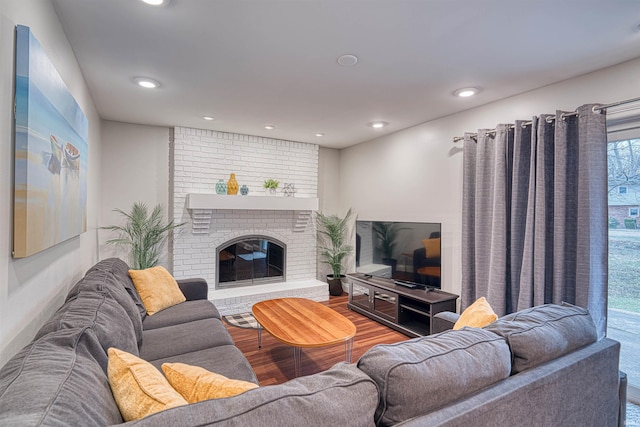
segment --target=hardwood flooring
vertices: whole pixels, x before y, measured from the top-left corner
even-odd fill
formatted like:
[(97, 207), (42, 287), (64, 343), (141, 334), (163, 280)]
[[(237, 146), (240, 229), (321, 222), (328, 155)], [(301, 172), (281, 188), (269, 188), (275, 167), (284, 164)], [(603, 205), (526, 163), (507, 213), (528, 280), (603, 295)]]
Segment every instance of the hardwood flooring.
[[(279, 384), (295, 378), (294, 372), (293, 347), (281, 343), (264, 331), (262, 335), (262, 348), (258, 350), (257, 341), (257, 331), (233, 327), (225, 324), (237, 347), (244, 353), (254, 370), (261, 385), (270, 385)], [(351, 361), (355, 363), (368, 349), (377, 344), (393, 343), (409, 339), (409, 337), (346, 308), (348, 296), (345, 294), (338, 297), (331, 296), (329, 301), (322, 303), (348, 318), (356, 325), (357, 331), (354, 338)], [(315, 348), (303, 348), (301, 354), (301, 376), (313, 374), (327, 369), (335, 364), (345, 360), (345, 347), (343, 343), (331, 346)]]

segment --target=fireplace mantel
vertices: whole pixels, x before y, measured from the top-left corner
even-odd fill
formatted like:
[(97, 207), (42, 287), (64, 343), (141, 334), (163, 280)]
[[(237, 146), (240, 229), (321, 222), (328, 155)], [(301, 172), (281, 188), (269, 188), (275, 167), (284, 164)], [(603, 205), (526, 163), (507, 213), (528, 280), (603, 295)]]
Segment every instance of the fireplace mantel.
[(292, 197), (258, 196), (222, 195), (208, 193), (188, 193), (187, 209), (193, 210), (241, 209), (254, 210), (283, 210), (306, 211), (317, 211), (319, 205), (318, 198), (312, 197)]
[(318, 198), (310, 197), (292, 197), (258, 196), (221, 195), (209, 193), (188, 193), (187, 208), (191, 213), (193, 234), (204, 234), (209, 233), (213, 210), (263, 210), (286, 211), (297, 211), (297, 216), (293, 230), (299, 232), (305, 229), (311, 218), (311, 211), (318, 211), (319, 203)]

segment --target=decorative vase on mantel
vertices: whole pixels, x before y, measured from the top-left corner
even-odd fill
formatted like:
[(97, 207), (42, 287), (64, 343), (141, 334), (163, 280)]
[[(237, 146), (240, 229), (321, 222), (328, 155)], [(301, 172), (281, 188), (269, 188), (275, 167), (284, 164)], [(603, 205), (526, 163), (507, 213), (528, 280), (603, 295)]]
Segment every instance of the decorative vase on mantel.
[(216, 194), (220, 195), (224, 195), (227, 194), (227, 185), (224, 181), (224, 180), (221, 179), (216, 183), (215, 188)]
[(235, 175), (235, 173), (231, 173), (229, 179), (227, 183), (227, 194), (230, 195), (237, 195), (239, 187)]
[(240, 187), (240, 191), (241, 195), (245, 196), (248, 195), (249, 191), (248, 187), (245, 185), (243, 185)]

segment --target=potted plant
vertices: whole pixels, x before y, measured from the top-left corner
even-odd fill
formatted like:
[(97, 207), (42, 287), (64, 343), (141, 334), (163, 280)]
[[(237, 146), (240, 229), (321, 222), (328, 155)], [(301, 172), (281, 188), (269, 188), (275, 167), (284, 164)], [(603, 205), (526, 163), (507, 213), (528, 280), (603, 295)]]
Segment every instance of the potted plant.
[(160, 257), (160, 252), (168, 236), (168, 232), (185, 224), (175, 224), (173, 220), (165, 223), (163, 219), (163, 207), (159, 203), (150, 213), (145, 203), (135, 202), (130, 212), (126, 212), (119, 209), (113, 209), (126, 218), (125, 224), (108, 226), (100, 228), (120, 233), (120, 237), (109, 240), (105, 243), (128, 247), (131, 267), (138, 270), (152, 267), (158, 264)]
[(274, 179), (273, 179), (269, 179), (265, 180), (263, 184), (263, 187), (268, 190), (270, 194), (275, 194), (277, 187), (278, 189), (279, 181)]
[(329, 291), (331, 295), (336, 296), (341, 295), (343, 291), (342, 284), (342, 277), (343, 263), (346, 257), (350, 255), (353, 249), (351, 245), (346, 244), (346, 240), (349, 222), (351, 215), (350, 208), (346, 215), (342, 218), (336, 215), (325, 215), (319, 212), (317, 214), (318, 232), (320, 236), (320, 255), (323, 263), (327, 265), (331, 268), (332, 274), (327, 276), (327, 281), (329, 285)]
[(409, 228), (401, 227), (396, 223), (386, 222), (373, 222), (372, 228), (378, 239), (379, 243), (379, 248), (383, 256), (382, 260), (383, 264), (388, 265), (392, 267), (392, 277), (395, 273), (398, 260), (393, 258), (394, 251), (398, 234), (402, 230), (406, 230)]

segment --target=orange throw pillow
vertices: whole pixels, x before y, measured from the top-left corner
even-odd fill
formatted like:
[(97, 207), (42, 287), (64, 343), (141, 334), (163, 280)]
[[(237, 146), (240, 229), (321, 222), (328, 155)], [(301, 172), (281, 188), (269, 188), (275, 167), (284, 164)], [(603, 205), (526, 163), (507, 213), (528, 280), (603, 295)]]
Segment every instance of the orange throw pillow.
[(146, 310), (148, 315), (152, 315), (162, 310), (187, 300), (172, 275), (163, 266), (157, 266), (143, 270), (129, 270), (129, 274)]
[(109, 384), (118, 407), (125, 421), (136, 420), (163, 410), (188, 404), (186, 400), (175, 390), (170, 385), (160, 371), (148, 362), (124, 351), (113, 348), (108, 348), (108, 366), (107, 371)]
[(498, 319), (498, 317), (484, 296), (478, 299), (471, 305), (465, 309), (454, 325), (453, 329), (456, 330), (466, 326), (478, 328), (481, 328), (493, 322)]
[(230, 397), (258, 387), (258, 385), (250, 382), (238, 380), (230, 379), (222, 375), (211, 372), (203, 368), (180, 363), (164, 363), (161, 367), (168, 381), (175, 390), (179, 393), (190, 403), (194, 403), (209, 399)]

